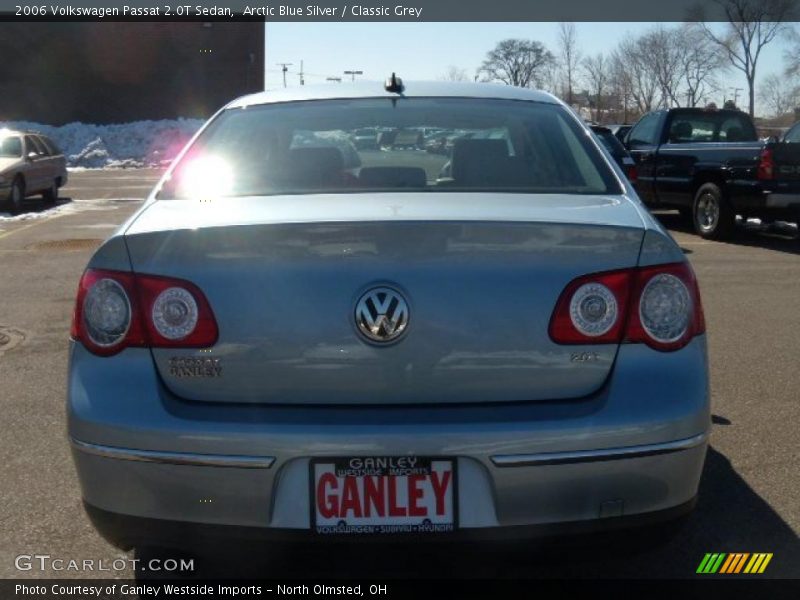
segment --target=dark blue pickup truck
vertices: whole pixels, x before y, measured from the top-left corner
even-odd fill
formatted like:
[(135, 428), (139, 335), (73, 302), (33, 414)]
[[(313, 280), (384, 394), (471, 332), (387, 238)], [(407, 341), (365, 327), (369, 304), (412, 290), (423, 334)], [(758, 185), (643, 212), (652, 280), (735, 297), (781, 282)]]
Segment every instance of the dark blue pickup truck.
[(643, 116), (628, 133), (625, 144), (637, 164), (638, 179), (635, 186), (641, 199), (651, 208), (677, 208), (687, 220), (691, 220), (698, 234), (708, 239), (725, 239), (733, 233), (737, 215), (746, 218), (758, 218), (764, 221), (800, 221), (800, 143), (793, 143), (785, 137), (783, 141), (766, 143), (759, 140), (751, 118), (741, 111), (694, 108), (678, 108), (654, 111)]

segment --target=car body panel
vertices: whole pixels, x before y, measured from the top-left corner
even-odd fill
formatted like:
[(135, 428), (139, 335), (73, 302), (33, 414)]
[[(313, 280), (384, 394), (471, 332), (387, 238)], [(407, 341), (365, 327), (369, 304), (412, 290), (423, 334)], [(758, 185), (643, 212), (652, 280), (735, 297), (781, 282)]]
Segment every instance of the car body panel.
[[(307, 527), (308, 513), (297, 509), (294, 515), (276, 511), (284, 494), (307, 506), (303, 461), (310, 457), (345, 453), (352, 455), (407, 455), (410, 449), (420, 455), (454, 455), (464, 457), (483, 473), (479, 488), (464, 487), (459, 501), (480, 514), (493, 516), (502, 525), (597, 519), (602, 501), (624, 499), (626, 515), (682, 504), (696, 493), (706, 445), (691, 451), (647, 458), (549, 467), (497, 468), (491, 456), (576, 451), (653, 444), (689, 438), (709, 430), (709, 411), (705, 336), (699, 336), (680, 352), (663, 354), (642, 345), (621, 345), (618, 362), (608, 382), (594, 395), (578, 401), (484, 405), (391, 407), (310, 407), (227, 405), (184, 402), (169, 391), (154, 370), (148, 349), (129, 348), (112, 361), (93, 355), (76, 343), (71, 348), (69, 434), (77, 440), (121, 448), (142, 448), (191, 453), (275, 457), (273, 467), (263, 470), (171, 466), (100, 458), (75, 450), (86, 501), (114, 513), (184, 521), (265, 527)], [(299, 489), (287, 466), (304, 474), (305, 488)], [(492, 526), (486, 515), (462, 526)], [(197, 498), (214, 498), (212, 506), (197, 508)]]

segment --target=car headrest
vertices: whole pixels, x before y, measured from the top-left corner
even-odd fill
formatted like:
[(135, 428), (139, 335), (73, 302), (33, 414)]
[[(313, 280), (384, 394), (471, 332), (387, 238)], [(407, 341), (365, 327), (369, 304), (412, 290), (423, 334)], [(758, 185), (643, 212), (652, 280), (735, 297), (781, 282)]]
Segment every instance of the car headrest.
[(672, 128), (670, 137), (671, 141), (686, 140), (691, 138), (693, 132), (693, 128), (691, 123), (682, 121), (674, 124)]
[(363, 167), (359, 173), (359, 184), (364, 187), (390, 188), (403, 187), (426, 187), (426, 174), (423, 168), (417, 167)]
[(458, 181), (471, 180), (480, 178), (479, 174), (488, 171), (509, 158), (507, 141), (500, 139), (463, 139), (454, 141), (451, 163), (451, 176)]
[(732, 127), (727, 130), (726, 136), (726, 140), (734, 142), (735, 141), (743, 141), (744, 137), (744, 133), (742, 128), (738, 127)]
[(291, 150), (273, 165), (272, 174), (274, 181), (280, 185), (288, 185), (296, 187), (327, 185), (340, 182), (345, 159), (336, 147), (309, 147), (307, 148), (296, 148)]

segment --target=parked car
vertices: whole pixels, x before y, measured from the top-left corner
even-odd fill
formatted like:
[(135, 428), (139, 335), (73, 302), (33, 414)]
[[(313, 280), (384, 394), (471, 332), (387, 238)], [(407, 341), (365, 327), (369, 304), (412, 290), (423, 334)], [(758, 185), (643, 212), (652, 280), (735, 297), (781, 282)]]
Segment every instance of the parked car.
[[(195, 550), (201, 540), (299, 538), (414, 535), (417, 544), (439, 535), (447, 539), (602, 530), (672, 519), (693, 507), (705, 458), (710, 422), (705, 326), (695, 275), (679, 247), (642, 204), (584, 124), (561, 101), (541, 91), (485, 84), (401, 83), (393, 77), (389, 85), (361, 82), (347, 86), (347, 102), (333, 86), (292, 88), (235, 99), (205, 125), (171, 166), (141, 209), (96, 250), (80, 280), (71, 334), (67, 403), (68, 431), (86, 509), (98, 531), (120, 548), (142, 545)], [(335, 147), (290, 147), (296, 131), (346, 132), (368, 124), (390, 128), (467, 128), (476, 135), (454, 141), (450, 177), (440, 182), (435, 174), (448, 157), (391, 148), (363, 155), (357, 181), (342, 176), (343, 160)], [(258, 177), (241, 176), (259, 156)], [(506, 139), (477, 136), (505, 130)]]
[(378, 150), (378, 132), (373, 128), (363, 128), (353, 132), (351, 139), (356, 150)]
[(745, 218), (755, 217), (765, 221), (779, 220), (800, 221), (800, 147), (784, 143), (765, 143), (759, 140), (751, 117), (742, 111), (695, 108), (679, 108), (652, 112), (643, 116), (627, 135), (627, 147), (637, 164), (638, 177), (636, 187), (640, 197), (648, 206), (659, 208), (677, 208), (686, 219), (691, 221), (698, 234), (708, 239), (726, 239), (733, 233), (737, 214)]
[(618, 140), (623, 143), (625, 142), (625, 139), (632, 126), (631, 124), (609, 124), (607, 126)]
[(67, 183), (66, 159), (60, 149), (46, 136), (31, 132), (20, 132), (9, 130), (0, 130), (0, 204), (4, 201), (7, 207), (13, 210), (21, 209), (24, 199), (29, 196), (40, 194), (46, 202), (54, 203), (58, 197), (58, 190)]
[(603, 145), (631, 182), (635, 183), (637, 178), (636, 164), (624, 146), (614, 134), (610, 128), (604, 126), (594, 125), (589, 127), (600, 140)]

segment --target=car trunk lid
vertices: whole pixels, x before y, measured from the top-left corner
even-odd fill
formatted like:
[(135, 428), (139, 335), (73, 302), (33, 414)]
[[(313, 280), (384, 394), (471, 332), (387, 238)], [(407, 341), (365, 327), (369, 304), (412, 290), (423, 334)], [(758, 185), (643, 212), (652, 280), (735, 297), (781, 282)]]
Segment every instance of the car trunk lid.
[[(582, 397), (599, 389), (608, 376), (616, 354), (616, 345), (564, 346), (553, 343), (548, 334), (548, 324), (560, 293), (572, 279), (590, 273), (636, 266), (643, 233), (641, 217), (632, 201), (619, 197), (423, 193), (340, 196), (333, 195), (227, 199), (214, 202), (160, 201), (153, 203), (127, 228), (126, 239), (135, 272), (184, 278), (199, 286), (208, 298), (219, 326), (219, 341), (210, 349), (153, 349), (154, 362), (166, 386), (179, 397), (196, 401), (292, 404), (393, 404), (536, 401)], [(364, 291), (385, 285), (403, 295), (408, 307), (408, 326), (399, 342), (383, 346), (370, 342), (357, 330), (355, 308)]]

